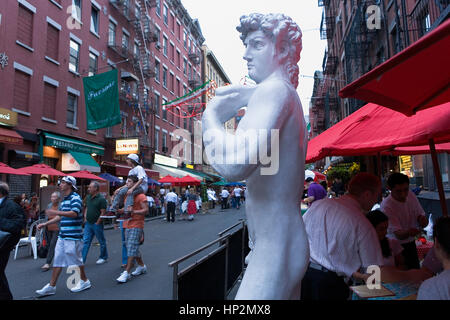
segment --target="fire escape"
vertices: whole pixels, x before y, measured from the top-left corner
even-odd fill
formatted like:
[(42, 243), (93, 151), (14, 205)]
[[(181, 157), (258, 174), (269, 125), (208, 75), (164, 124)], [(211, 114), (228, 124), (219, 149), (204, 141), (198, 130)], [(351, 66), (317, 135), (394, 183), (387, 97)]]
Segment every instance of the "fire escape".
[[(353, 8), (353, 19), (347, 36), (344, 40), (345, 54), (345, 71), (344, 69), (346, 83), (350, 83), (364, 74), (371, 69), (370, 58), (370, 46), (377, 41), (375, 41), (377, 30), (371, 30), (367, 28), (365, 16), (366, 8), (366, 3), (363, 5), (357, 6)], [(350, 113), (352, 113), (364, 105), (363, 101), (355, 99), (348, 99)]]
[[(136, 0), (137, 9), (134, 15), (130, 7), (130, 0), (110, 0), (111, 5), (121, 13), (134, 27), (136, 34), (136, 44), (138, 44), (138, 50), (133, 52), (129, 49), (130, 45), (123, 44), (118, 46), (109, 42), (108, 47), (130, 63), (138, 77), (129, 73), (123, 74), (121, 78), (135, 82), (135, 90), (130, 90), (130, 84), (124, 80), (122, 83), (121, 98), (126, 100), (139, 113), (137, 118), (133, 117), (133, 121), (135, 125), (137, 124), (144, 134), (140, 140), (140, 144), (148, 148), (152, 148), (153, 129), (150, 137), (148, 129), (155, 127), (151, 125), (154, 121), (154, 108), (150, 94), (150, 87), (145, 85), (149, 79), (155, 76), (155, 70), (154, 57), (150, 52), (148, 48), (148, 43), (157, 41), (157, 38), (154, 26), (147, 14), (148, 10), (156, 6), (156, 0)], [(152, 116), (148, 125), (147, 120), (149, 116)], [(142, 11), (145, 15), (140, 15)], [(126, 131), (124, 134), (129, 135)]]

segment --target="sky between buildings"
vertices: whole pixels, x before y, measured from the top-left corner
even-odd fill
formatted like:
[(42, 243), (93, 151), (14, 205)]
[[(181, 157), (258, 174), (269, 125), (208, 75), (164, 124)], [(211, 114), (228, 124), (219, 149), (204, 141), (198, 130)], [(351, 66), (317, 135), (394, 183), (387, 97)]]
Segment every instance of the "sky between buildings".
[(317, 0), (181, 0), (192, 19), (198, 19), (205, 39), (205, 43), (212, 51), (221, 64), (224, 70), (233, 83), (238, 83), (247, 73), (246, 63), (243, 59), (244, 48), (236, 28), (239, 23), (240, 16), (254, 12), (261, 13), (282, 13), (291, 17), (300, 27), (302, 31), (302, 41), (303, 47), (299, 64), (300, 70), (299, 85), (297, 90), (300, 97), (305, 115), (309, 114), (309, 105), (313, 87), (313, 80), (314, 71), (321, 70), (326, 41), (321, 39), (319, 31), (322, 13), (322, 8), (317, 6)]

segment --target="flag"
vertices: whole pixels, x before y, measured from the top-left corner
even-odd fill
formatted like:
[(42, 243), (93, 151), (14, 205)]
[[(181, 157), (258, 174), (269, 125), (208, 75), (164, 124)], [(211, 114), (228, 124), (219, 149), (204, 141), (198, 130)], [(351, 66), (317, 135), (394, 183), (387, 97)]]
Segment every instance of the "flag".
[(114, 69), (110, 71), (89, 77), (83, 77), (83, 82), (86, 108), (87, 122), (87, 130), (93, 130), (108, 127), (121, 123), (121, 119), (119, 103), (118, 78), (118, 69)]

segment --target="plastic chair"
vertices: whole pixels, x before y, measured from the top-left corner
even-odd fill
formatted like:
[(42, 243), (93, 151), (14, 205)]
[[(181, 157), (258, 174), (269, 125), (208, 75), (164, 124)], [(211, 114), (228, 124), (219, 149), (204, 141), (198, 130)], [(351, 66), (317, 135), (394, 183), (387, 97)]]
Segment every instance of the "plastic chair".
[(20, 245), (29, 245), (30, 247), (30, 255), (31, 253), (31, 249), (33, 252), (34, 259), (37, 259), (37, 239), (41, 240), (41, 235), (44, 230), (45, 229), (37, 230), (36, 229), (36, 233), (33, 237), (33, 232), (37, 225), (46, 221), (46, 219), (39, 219), (31, 224), (29, 231), (28, 237), (21, 238), (17, 244), (15, 250), (14, 259), (15, 261), (17, 256), (18, 250)]

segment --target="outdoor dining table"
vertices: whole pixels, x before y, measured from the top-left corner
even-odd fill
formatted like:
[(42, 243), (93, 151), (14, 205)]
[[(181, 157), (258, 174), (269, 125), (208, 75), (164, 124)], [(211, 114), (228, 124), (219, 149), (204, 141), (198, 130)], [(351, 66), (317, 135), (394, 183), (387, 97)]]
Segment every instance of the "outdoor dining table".
[(352, 296), (352, 300), (415, 300), (417, 296), (418, 290), (421, 284), (418, 283), (406, 282), (395, 282), (387, 283), (381, 282), (382, 286), (387, 290), (391, 291), (392, 295), (380, 297), (360, 298), (354, 291)]

